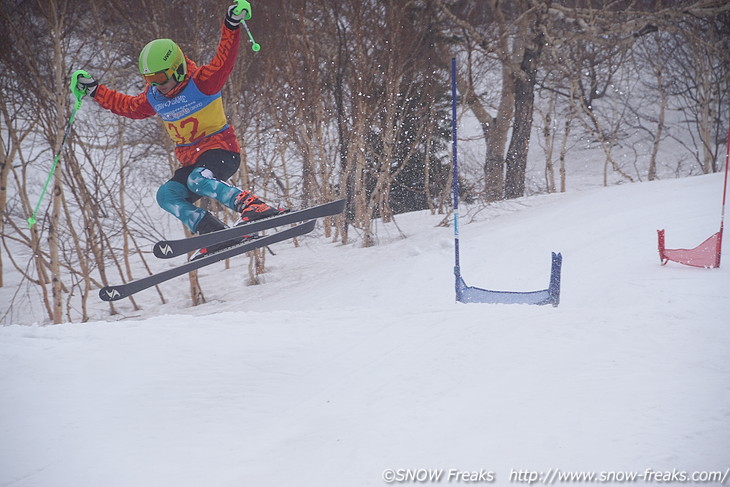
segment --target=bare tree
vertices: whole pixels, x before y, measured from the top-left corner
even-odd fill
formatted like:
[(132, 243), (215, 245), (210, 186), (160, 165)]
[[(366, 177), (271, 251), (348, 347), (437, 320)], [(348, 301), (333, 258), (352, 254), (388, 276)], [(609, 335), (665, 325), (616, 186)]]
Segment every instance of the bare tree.
[[(435, 0), (443, 15), (442, 29), (456, 37), (456, 44), (447, 47), (458, 52), (463, 50), (466, 63), (465, 71), (458, 76), (458, 88), (464, 104), (470, 109), (480, 124), (485, 144), (484, 176), (485, 182), (484, 195), (487, 202), (503, 199), (505, 179), (505, 153), (508, 137), (514, 114), (515, 96), (515, 68), (523, 45), (521, 41), (525, 36), (524, 28), (528, 25), (523, 22), (513, 26), (511, 19), (513, 14), (512, 5), (494, 0), (475, 4), (468, 2), (450, 2), (446, 0)], [(450, 55), (445, 51), (443, 61), (445, 66)], [(499, 88), (496, 94), (491, 93), (495, 85)], [(489, 108), (495, 109), (495, 116), (490, 113)], [(490, 70), (500, 74), (492, 76)]]
[(528, 22), (530, 27), (524, 29), (529, 39), (522, 48), (521, 57), (518, 69), (513, 70), (515, 93), (515, 100), (514, 119), (511, 138), (506, 157), (505, 198), (509, 199), (524, 196), (525, 192), (525, 183), (528, 151), (533, 122), (534, 102), (534, 93), (537, 80), (537, 72), (545, 40), (545, 32), (548, 13), (552, 2), (525, 2), (520, 6), (524, 13), (517, 23)]
[[(719, 153), (727, 126), (722, 120), (728, 115), (728, 94), (730, 86), (730, 20), (730, 6), (713, 6), (711, 2), (697, 2), (696, 6), (688, 11), (686, 16), (677, 19), (667, 28), (668, 34), (661, 39), (666, 46), (664, 59), (671, 76), (666, 77), (662, 87), (669, 92), (668, 109), (681, 113), (692, 145), (688, 150), (702, 173), (715, 172), (722, 169)], [(674, 137), (678, 139), (687, 141), (687, 137)]]

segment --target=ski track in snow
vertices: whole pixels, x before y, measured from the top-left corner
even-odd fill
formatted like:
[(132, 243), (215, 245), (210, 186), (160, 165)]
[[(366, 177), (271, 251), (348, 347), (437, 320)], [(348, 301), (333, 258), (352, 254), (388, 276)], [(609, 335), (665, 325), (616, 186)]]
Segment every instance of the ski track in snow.
[(276, 244), (261, 286), (245, 287), (247, 259), (234, 260), (230, 271), (217, 264), (200, 272), (208, 304), (190, 309), (184, 276), (163, 285), (169, 303), (161, 305), (154, 289), (137, 295), (143, 309), (135, 312), (126, 300), (117, 305), (123, 317), (103, 318), (106, 306), (94, 303), (98, 321), (83, 324), (0, 326), (0, 486), (226, 486), (381, 486), (384, 468), (494, 470), (498, 485), (508, 485), (511, 469), (579, 471), (724, 470), (730, 467), (730, 363), (730, 275), (725, 267), (710, 270), (659, 264), (655, 230), (666, 228), (668, 248), (693, 247), (718, 230), (722, 174), (532, 197), (480, 210), (461, 208), (461, 271), (467, 284), (497, 290), (530, 291), (548, 287), (551, 250), (564, 254), (560, 307), (454, 304), (452, 229), (437, 226), (444, 216), (421, 213), (397, 216), (397, 226), (380, 224), (377, 247), (333, 244), (322, 236), (302, 238), (298, 250), (290, 244)]

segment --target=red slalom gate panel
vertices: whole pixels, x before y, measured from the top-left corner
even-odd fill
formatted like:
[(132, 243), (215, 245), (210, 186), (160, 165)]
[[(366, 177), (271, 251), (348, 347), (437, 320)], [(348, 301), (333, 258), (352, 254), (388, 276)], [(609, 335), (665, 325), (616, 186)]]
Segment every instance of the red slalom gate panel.
[(720, 266), (722, 238), (722, 230), (714, 234), (703, 242), (698, 246), (692, 249), (665, 249), (665, 235), (664, 230), (658, 230), (658, 244), (661, 263), (664, 265), (669, 261), (671, 261), (690, 266), (708, 268), (716, 268)]

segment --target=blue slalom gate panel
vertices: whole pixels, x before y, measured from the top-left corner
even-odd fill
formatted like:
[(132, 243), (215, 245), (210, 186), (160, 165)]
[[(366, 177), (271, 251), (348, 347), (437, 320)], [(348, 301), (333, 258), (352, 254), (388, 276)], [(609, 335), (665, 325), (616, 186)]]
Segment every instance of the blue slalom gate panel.
[(456, 302), (467, 303), (510, 304), (521, 304), (544, 305), (550, 304), (554, 307), (557, 307), (560, 301), (561, 270), (562, 264), (562, 255), (559, 253), (552, 253), (552, 263), (549, 287), (543, 290), (527, 292), (503, 291), (488, 290), (476, 287), (468, 286), (457, 271), (455, 278), (456, 296)]

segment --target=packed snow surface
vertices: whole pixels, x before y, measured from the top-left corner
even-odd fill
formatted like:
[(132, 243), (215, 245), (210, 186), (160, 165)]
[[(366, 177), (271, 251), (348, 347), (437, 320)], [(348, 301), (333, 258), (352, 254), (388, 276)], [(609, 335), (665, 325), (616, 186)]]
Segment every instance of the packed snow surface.
[(461, 272), (468, 285), (497, 290), (530, 291), (547, 288), (552, 250), (563, 254), (561, 306), (455, 304), (453, 227), (439, 225), (444, 216), (423, 212), (397, 216), (396, 223), (378, 224), (378, 246), (333, 243), (321, 234), (272, 247), (262, 285), (246, 287), (248, 258), (235, 259), (231, 270), (218, 263), (200, 272), (207, 304), (190, 308), (187, 279), (182, 276), (162, 286), (168, 301), (162, 305), (154, 289), (138, 294), (139, 312), (126, 300), (117, 305), (120, 315), (108, 316), (107, 304), (94, 303), (94, 322), (43, 326), (22, 323), (0, 327), (0, 487), (102, 487), (382, 486), (394, 474), (399, 483), (414, 483), (426, 471), (444, 471), (441, 484), (467, 484), (463, 477), (448, 481), (449, 471), (490, 473), (495, 485), (515, 483), (520, 472), (567, 472), (726, 471), (730, 466), (730, 275), (728, 268), (706, 269), (659, 263), (656, 229), (666, 228), (668, 248), (693, 248), (719, 229), (723, 180), (720, 174), (531, 197), (482, 208), (461, 208)]

